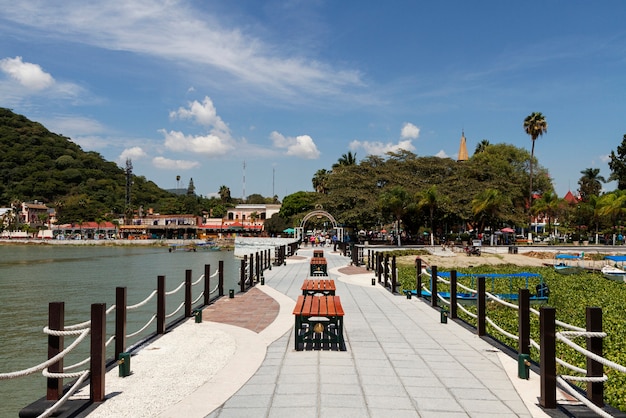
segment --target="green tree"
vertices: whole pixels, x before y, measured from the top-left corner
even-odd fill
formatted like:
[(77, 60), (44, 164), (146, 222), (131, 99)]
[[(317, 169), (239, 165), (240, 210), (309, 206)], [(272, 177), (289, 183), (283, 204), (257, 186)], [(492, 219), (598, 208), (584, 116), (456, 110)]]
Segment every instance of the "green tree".
[(433, 243), (435, 227), (434, 222), (434, 218), (435, 212), (439, 206), (443, 203), (444, 198), (437, 192), (437, 186), (433, 185), (427, 189), (420, 192), (417, 196), (417, 207), (421, 209), (421, 208), (425, 208), (428, 210), (429, 218), (429, 224), (431, 231), (431, 243)]
[(490, 144), (490, 143), (487, 139), (483, 139), (482, 141), (477, 144), (474, 154), (478, 154), (485, 151), (486, 149)]
[(401, 247), (400, 224), (403, 216), (404, 216), (412, 202), (410, 195), (405, 188), (399, 185), (395, 185), (389, 190), (381, 194), (379, 198), (379, 203), (383, 213), (387, 212), (392, 215), (396, 224), (397, 245)]
[(599, 196), (602, 189), (602, 183), (606, 182), (605, 178), (599, 174), (601, 169), (595, 168), (588, 168), (580, 172), (584, 175), (578, 180), (579, 190), (578, 190), (582, 200), (586, 202), (590, 199), (591, 196)]
[(333, 169), (340, 168), (338, 167), (352, 166), (356, 165), (357, 162), (356, 157), (356, 153), (353, 154), (350, 150), (347, 154), (343, 154), (333, 166)]
[(618, 185), (618, 190), (626, 190), (626, 133), (623, 137), (621, 144), (617, 148), (617, 155), (614, 150), (610, 152), (610, 160), (608, 164), (611, 171), (611, 175), (609, 177), (609, 181), (617, 181)]
[(316, 193), (300, 191), (285, 197), (281, 206), (280, 213), (283, 218), (289, 220), (298, 215), (307, 213), (315, 208), (316, 198)]
[(534, 152), (536, 139), (538, 138), (547, 132), (548, 125), (544, 116), (541, 112), (534, 112), (525, 118), (523, 125), (524, 130), (530, 137), (532, 142), (530, 159), (529, 164), (529, 200), (529, 209), (532, 204), (533, 198), (533, 172)]
[(472, 209), (479, 226), (478, 230), (482, 232), (484, 231), (486, 226), (490, 226), (492, 231), (496, 230), (499, 224), (500, 224), (507, 219), (503, 216), (511, 206), (511, 201), (509, 197), (494, 189), (485, 189), (477, 195), (472, 201)]
[(542, 194), (540, 198), (534, 202), (531, 210), (534, 215), (544, 214), (547, 219), (547, 231), (551, 231), (551, 221), (557, 217), (563, 205), (563, 200), (558, 198), (556, 194), (551, 192), (547, 192)]
[(230, 190), (227, 186), (223, 185), (221, 185), (218, 193), (222, 202), (227, 203), (231, 201), (231, 194)]
[(319, 169), (315, 174), (312, 180), (313, 187), (315, 191), (322, 194), (326, 193), (328, 177), (330, 173), (325, 169)]

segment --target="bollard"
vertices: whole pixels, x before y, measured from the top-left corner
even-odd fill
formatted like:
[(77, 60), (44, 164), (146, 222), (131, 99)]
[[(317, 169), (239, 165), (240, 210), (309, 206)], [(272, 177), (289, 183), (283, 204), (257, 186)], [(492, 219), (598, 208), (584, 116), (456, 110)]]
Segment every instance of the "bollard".
[(518, 378), (528, 380), (529, 378), (529, 372), (531, 363), (530, 362), (530, 355), (528, 354), (519, 354), (518, 357)]
[(440, 312), (440, 320), (442, 324), (447, 324), (448, 312), (447, 310), (443, 309), (441, 309)]
[(119, 354), (118, 364), (119, 372), (119, 377), (126, 377), (130, 375), (130, 360), (131, 356), (130, 353), (124, 352), (123, 352)]
[(195, 323), (202, 323), (202, 310), (200, 309), (194, 309), (193, 311), (193, 315), (195, 319)]
[(406, 291), (406, 295), (407, 299), (410, 299), (408, 300), (412, 299), (412, 292), (410, 291)]
[(229, 289), (229, 298), (234, 298), (234, 289)]
[(374, 286), (376, 285), (376, 280), (377, 279), (373, 278), (371, 280), (371, 285)]
[(263, 285), (265, 284), (265, 281), (264, 276), (261, 276), (260, 280), (260, 284)]

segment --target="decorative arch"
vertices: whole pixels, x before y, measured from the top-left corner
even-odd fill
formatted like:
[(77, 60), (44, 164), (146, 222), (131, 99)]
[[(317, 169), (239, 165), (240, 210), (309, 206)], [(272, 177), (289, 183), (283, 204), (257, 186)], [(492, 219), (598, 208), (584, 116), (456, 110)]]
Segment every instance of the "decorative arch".
[(295, 227), (295, 238), (301, 241), (304, 237), (304, 228), (308, 220), (314, 217), (320, 218), (324, 217), (328, 218), (331, 223), (333, 227), (337, 232), (337, 239), (339, 242), (343, 242), (343, 227), (338, 227), (337, 223), (335, 219), (331, 214), (324, 210), (318, 207), (314, 210), (306, 215), (301, 222), (299, 227)]

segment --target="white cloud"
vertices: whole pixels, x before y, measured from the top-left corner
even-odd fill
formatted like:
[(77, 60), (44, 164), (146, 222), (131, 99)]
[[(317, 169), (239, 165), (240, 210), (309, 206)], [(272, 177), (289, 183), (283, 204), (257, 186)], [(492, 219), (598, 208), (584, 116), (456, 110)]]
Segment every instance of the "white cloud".
[[(3, 3), (3, 19), (19, 23), (39, 31), (47, 31), (52, 36), (116, 51), (127, 51), (193, 66), (207, 80), (208, 69), (217, 69), (219, 74), (229, 74), (228, 81), (242, 82), (273, 94), (302, 97), (303, 92), (314, 96), (339, 94), (346, 88), (363, 86), (362, 75), (358, 70), (339, 68), (301, 55), (297, 56), (263, 40), (252, 32), (255, 26), (247, 25), (244, 30), (228, 24), (226, 19), (206, 6), (194, 6), (192, 2), (139, 0), (129, 1), (86, 2), (81, 0), (66, 0), (51, 7), (44, 1)], [(208, 78), (219, 84), (225, 79)]]
[(187, 108), (180, 107), (177, 111), (170, 112), (170, 118), (191, 119), (201, 125), (208, 127), (215, 134), (224, 137), (230, 137), (230, 131), (228, 127), (218, 115), (215, 107), (211, 99), (207, 95), (202, 102), (194, 101), (189, 103), (189, 107)]
[(412, 151), (416, 150), (411, 140), (404, 140), (397, 143), (390, 143), (392, 142), (385, 143), (378, 141), (362, 141), (354, 140), (349, 144), (350, 150), (356, 150), (360, 148), (365, 150), (366, 154), (371, 155), (383, 155), (389, 152), (397, 152), (401, 150)]
[(416, 139), (418, 138), (420, 133), (420, 129), (418, 127), (411, 123), (405, 123), (402, 128), (401, 131), (401, 138), (406, 139)]
[(55, 82), (54, 78), (48, 73), (43, 70), (39, 65), (23, 61), (21, 56), (17, 56), (14, 58), (5, 58), (0, 61), (0, 69), (23, 86), (30, 90), (37, 91), (46, 89), (52, 87)]
[(152, 159), (153, 165), (157, 168), (171, 170), (184, 170), (196, 168), (200, 165), (198, 162), (183, 160), (174, 160), (159, 156)]
[(230, 140), (221, 138), (213, 134), (193, 136), (194, 135), (186, 135), (178, 131), (171, 131), (159, 130), (165, 137), (165, 146), (171, 150), (181, 152), (188, 152), (200, 154), (210, 157), (216, 157), (224, 155), (235, 148)]
[(320, 153), (313, 139), (308, 135), (302, 135), (295, 137), (286, 137), (278, 132), (274, 131), (270, 134), (270, 138), (272, 141), (274, 146), (281, 149), (286, 149), (285, 155), (293, 156), (305, 159), (319, 159)]
[(436, 157), (443, 158), (450, 158), (444, 150), (440, 150), (439, 152), (435, 154)]
[(118, 161), (123, 162), (124, 162), (128, 159), (135, 160), (141, 159), (147, 156), (145, 152), (141, 147), (135, 146), (135, 147), (124, 149), (118, 158)]

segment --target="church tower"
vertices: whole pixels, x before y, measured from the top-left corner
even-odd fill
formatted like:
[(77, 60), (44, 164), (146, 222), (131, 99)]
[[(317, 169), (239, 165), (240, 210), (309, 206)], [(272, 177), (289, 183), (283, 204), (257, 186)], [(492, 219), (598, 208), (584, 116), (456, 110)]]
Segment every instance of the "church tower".
[(467, 149), (466, 139), (464, 135), (464, 131), (462, 131), (462, 135), (460, 140), (460, 144), (457, 161), (466, 161), (469, 159)]

